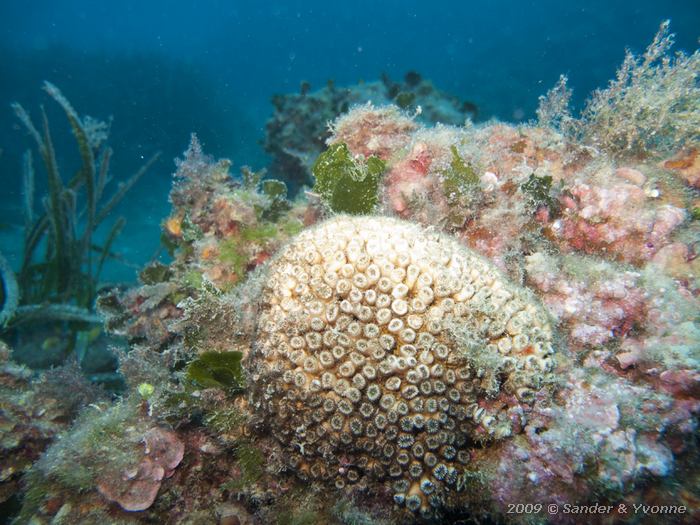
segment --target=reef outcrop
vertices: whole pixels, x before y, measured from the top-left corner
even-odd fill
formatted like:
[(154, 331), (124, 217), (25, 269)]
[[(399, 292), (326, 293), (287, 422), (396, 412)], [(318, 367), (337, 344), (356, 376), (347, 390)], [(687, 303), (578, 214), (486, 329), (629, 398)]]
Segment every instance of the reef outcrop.
[[(400, 107), (359, 104), (332, 123), (325, 150), (311, 169), (316, 187), (290, 200), (284, 183), (247, 169), (232, 177), (229, 161), (207, 158), (195, 137), (177, 165), (170, 216), (163, 222), (162, 241), (170, 256), (143, 269), (138, 287), (105, 290), (97, 301), (108, 331), (129, 345), (118, 358), (126, 386), (121, 400), (90, 403), (72, 425), (52, 424), (38, 445), (30, 439), (41, 413), (27, 426), (26, 404), (7, 390), (34, 388), (25, 371), (5, 361), (5, 394), (11, 415), (6, 450), (45, 451), (36, 462), (11, 469), (27, 472), (20, 521), (43, 523), (312, 523), (392, 525), (410, 523), (580, 523), (582, 511), (588, 523), (698, 523), (698, 430), (700, 410), (700, 257), (700, 204), (694, 174), (696, 143), (684, 133), (682, 151), (673, 151), (678, 135), (653, 137), (631, 150), (595, 138), (619, 125), (632, 138), (651, 123), (630, 121), (609, 91), (597, 92), (594, 105), (610, 119), (576, 119), (578, 133), (565, 129), (574, 117), (563, 111), (564, 83), (542, 99), (539, 122), (518, 126), (501, 123), (427, 126)], [(694, 58), (664, 61), (656, 73), (652, 61), (627, 59), (625, 69), (645, 67), (644, 80), (661, 74), (675, 91), (700, 63)], [(653, 45), (666, 52), (665, 24)], [(622, 513), (643, 504), (660, 512)], [(627, 97), (627, 101), (646, 105), (647, 98)], [(145, 491), (136, 498), (130, 491), (140, 485)]]

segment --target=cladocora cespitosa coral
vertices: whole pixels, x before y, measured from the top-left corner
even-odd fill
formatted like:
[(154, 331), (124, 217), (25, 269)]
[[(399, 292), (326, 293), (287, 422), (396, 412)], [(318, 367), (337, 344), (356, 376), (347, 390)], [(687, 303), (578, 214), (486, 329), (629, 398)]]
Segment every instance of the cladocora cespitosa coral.
[(304, 232), (282, 250), (270, 267), (262, 298), (256, 341), (249, 365), (253, 408), (262, 412), (274, 435), (288, 448), (288, 464), (300, 477), (332, 480), (338, 488), (359, 482), (373, 491), (377, 482), (388, 484), (396, 502), (415, 512), (441, 506), (456, 486), (474, 443), (503, 438), (513, 431), (508, 411), (514, 404), (532, 402), (540, 389), (550, 381), (554, 365), (551, 328), (545, 311), (532, 297), (508, 282), (495, 267), (452, 239), (396, 219), (340, 216)]

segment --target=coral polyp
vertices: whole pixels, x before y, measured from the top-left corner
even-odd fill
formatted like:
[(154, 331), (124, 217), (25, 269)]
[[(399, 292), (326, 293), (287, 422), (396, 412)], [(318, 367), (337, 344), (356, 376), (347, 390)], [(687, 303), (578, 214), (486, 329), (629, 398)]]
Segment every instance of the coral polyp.
[(262, 295), (256, 342), (247, 364), (253, 386), (250, 403), (260, 411), (275, 438), (288, 449), (287, 466), (304, 479), (326, 480), (336, 486), (384, 484), (394, 492), (394, 500), (413, 511), (429, 512), (431, 506), (440, 507), (454, 490), (474, 443), (500, 439), (512, 434), (508, 410), (512, 404), (533, 402), (536, 393), (548, 385), (554, 364), (551, 328), (545, 311), (530, 295), (507, 281), (493, 265), (448, 237), (407, 222), (385, 217), (356, 217), (338, 216), (300, 234), (280, 252), (270, 267)]

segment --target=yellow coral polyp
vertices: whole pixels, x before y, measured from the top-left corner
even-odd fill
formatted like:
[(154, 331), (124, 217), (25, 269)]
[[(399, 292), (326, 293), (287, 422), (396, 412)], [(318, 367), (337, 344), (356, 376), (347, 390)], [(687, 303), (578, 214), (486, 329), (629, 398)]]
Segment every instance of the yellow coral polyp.
[(172, 235), (176, 237), (182, 237), (182, 223), (180, 217), (170, 217), (166, 220), (165, 227), (167, 232)]
[(202, 249), (201, 254), (201, 258), (204, 260), (210, 260), (212, 259), (218, 255), (218, 250), (216, 246), (208, 245)]
[(552, 331), (545, 310), (524, 291), (512, 284), (491, 264), (453, 239), (409, 223), (385, 217), (337, 217), (300, 234), (272, 260), (262, 297), (255, 345), (247, 363), (252, 386), (251, 401), (264, 415), (272, 434), (286, 450), (287, 465), (302, 478), (326, 481), (340, 488), (355, 484), (384, 484), (394, 491), (395, 501), (412, 511), (430, 512), (457, 490), (457, 480), (470, 460), (469, 443), (502, 439), (512, 433), (507, 403), (480, 403), (502, 395), (522, 403), (531, 403), (553, 369)]

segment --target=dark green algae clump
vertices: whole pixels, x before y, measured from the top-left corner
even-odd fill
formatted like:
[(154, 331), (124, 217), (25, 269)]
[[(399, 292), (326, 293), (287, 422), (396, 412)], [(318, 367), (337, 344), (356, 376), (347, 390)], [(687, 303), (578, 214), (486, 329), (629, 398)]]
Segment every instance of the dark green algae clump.
[(379, 182), (386, 167), (384, 161), (374, 155), (366, 159), (353, 157), (346, 144), (342, 143), (333, 144), (319, 156), (312, 169), (316, 182), (313, 189), (333, 212), (357, 215), (371, 213), (375, 208), (378, 202), (378, 192)]

